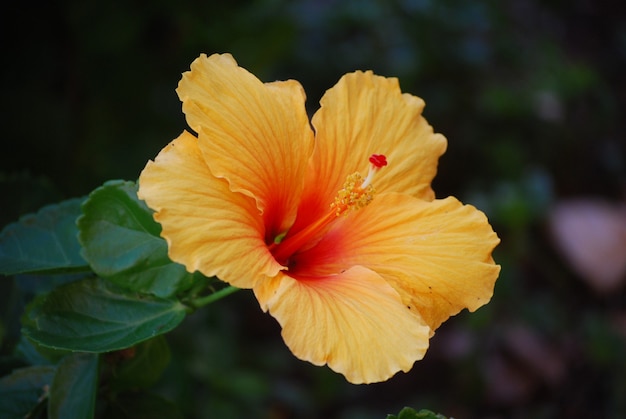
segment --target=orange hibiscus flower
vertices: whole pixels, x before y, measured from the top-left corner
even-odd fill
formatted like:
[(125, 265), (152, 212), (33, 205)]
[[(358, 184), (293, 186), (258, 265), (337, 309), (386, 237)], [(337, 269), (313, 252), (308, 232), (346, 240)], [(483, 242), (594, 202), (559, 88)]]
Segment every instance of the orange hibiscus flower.
[(279, 321), (285, 343), (297, 357), (342, 373), (352, 384), (384, 381), (400, 370), (407, 371), (424, 355), (436, 327), (465, 307), (473, 311), (490, 300), (499, 271), (490, 254), (499, 241), (482, 212), (453, 198), (435, 199), (430, 183), (435, 175), (438, 158), (447, 149), (444, 136), (436, 134), (421, 115), (425, 103), (418, 97), (401, 93), (397, 79), (377, 76), (370, 71), (347, 74), (321, 98), (321, 107), (308, 123), (304, 91), (296, 80), (264, 83), (238, 65), (229, 54), (200, 56), (184, 75), (177, 89), (188, 124), (198, 136), (185, 131), (149, 162), (139, 178), (139, 195), (155, 212), (154, 218), (162, 225), (162, 235), (168, 242), (170, 259), (185, 265), (188, 270), (218, 277), (236, 287), (253, 289), (261, 307)]

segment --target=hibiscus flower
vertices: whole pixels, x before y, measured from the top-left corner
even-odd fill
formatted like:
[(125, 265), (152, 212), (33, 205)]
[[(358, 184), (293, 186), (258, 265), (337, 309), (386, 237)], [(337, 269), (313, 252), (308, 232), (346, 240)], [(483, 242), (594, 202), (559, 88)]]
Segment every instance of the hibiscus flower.
[(208, 276), (216, 276), (235, 287), (252, 289), (260, 305), (280, 323), (284, 342), (297, 357), (317, 365), (326, 364), (354, 384), (384, 381), (401, 370), (407, 372), (425, 353), (431, 336), (441, 323), (464, 308), (474, 311), (490, 300), (499, 269), (490, 254), (499, 241), (482, 212), (451, 197), (437, 200), (430, 185), (447, 143), (422, 117), (423, 100), (400, 91), (398, 80), (359, 71), (345, 75), (321, 98), (321, 107), (309, 122), (305, 107), (305, 94), (300, 84), (294, 80), (264, 83), (237, 64), (230, 54), (197, 57), (177, 88), (188, 124), (196, 135), (186, 131), (168, 145), (144, 169), (139, 180), (139, 195), (155, 212), (154, 217), (161, 225), (171, 259)]

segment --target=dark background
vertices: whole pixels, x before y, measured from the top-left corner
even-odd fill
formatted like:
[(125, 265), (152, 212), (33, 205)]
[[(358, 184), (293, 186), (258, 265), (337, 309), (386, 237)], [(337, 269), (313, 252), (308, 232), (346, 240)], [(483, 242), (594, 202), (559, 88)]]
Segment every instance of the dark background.
[[(623, 2), (606, 0), (540, 1), (331, 0), (185, 1), (68, 1), (60, 2), (12, 2), (0, 12), (2, 150), (0, 154), (0, 222), (2, 226), (43, 205), (86, 194), (108, 179), (136, 179), (147, 160), (187, 127), (175, 90), (181, 74), (200, 53), (231, 52), (241, 65), (265, 81), (293, 78), (304, 84), (312, 114), (322, 94), (346, 72), (361, 69), (399, 78), (403, 90), (426, 99), (425, 118), (450, 141), (433, 187), (439, 197), (454, 195), (485, 210), (502, 241), (494, 256), (503, 269), (492, 302), (471, 315), (465, 312), (440, 327), (424, 360), (385, 383), (367, 386), (350, 386), (341, 376), (295, 359), (283, 344), (275, 321), (261, 312), (250, 291), (241, 292), (195, 314), (169, 336), (174, 360), (156, 390), (177, 404), (188, 417), (336, 418), (380, 418), (407, 405), (461, 418), (626, 418), (626, 260), (626, 130), (626, 8)], [(568, 253), (562, 242), (583, 246), (582, 254), (593, 256), (587, 271), (578, 268), (581, 257)], [(596, 270), (619, 265), (611, 286), (603, 286)], [(562, 233), (555, 208), (564, 208), (574, 221)], [(591, 241), (588, 231), (603, 232)], [(596, 252), (608, 243), (612, 252)], [(571, 200), (587, 205), (579, 211)]]

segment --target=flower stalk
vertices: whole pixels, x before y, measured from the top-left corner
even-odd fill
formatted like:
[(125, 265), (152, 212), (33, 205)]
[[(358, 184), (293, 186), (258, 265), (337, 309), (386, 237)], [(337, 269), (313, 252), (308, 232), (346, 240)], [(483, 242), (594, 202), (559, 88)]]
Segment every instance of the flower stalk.
[(232, 294), (239, 290), (239, 288), (231, 286), (226, 287), (221, 289), (208, 295), (197, 298), (190, 301), (190, 305), (195, 309), (208, 305)]

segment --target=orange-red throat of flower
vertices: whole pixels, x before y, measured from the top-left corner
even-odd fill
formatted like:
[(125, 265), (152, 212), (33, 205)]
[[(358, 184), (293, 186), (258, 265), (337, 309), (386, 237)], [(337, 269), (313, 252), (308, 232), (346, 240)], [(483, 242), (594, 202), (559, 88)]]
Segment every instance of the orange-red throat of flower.
[(360, 173), (356, 172), (348, 176), (342, 188), (337, 194), (328, 212), (301, 230), (290, 236), (286, 233), (279, 235), (269, 247), (274, 259), (284, 266), (289, 266), (289, 258), (338, 218), (346, 215), (352, 210), (357, 210), (366, 206), (372, 201), (375, 193), (372, 183), (375, 174), (383, 167), (387, 165), (386, 157), (381, 154), (373, 154), (369, 159), (370, 165), (367, 177), (364, 180)]

